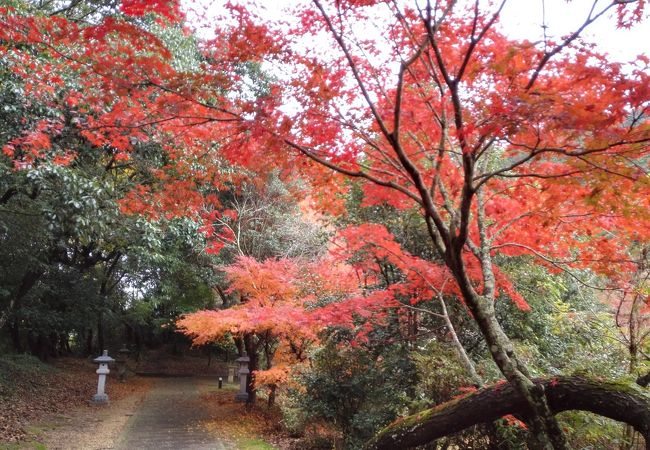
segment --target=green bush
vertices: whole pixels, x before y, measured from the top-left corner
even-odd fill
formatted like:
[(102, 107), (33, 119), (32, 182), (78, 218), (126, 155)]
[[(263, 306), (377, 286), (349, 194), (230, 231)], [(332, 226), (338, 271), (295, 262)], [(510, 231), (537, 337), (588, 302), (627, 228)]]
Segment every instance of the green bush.
[(406, 348), (402, 345), (359, 347), (354, 347), (347, 341), (330, 342), (315, 355), (312, 369), (301, 376), (300, 380), (305, 389), (302, 394), (296, 396), (296, 404), (310, 420), (321, 419), (331, 424), (343, 433), (345, 448), (358, 448), (379, 429), (395, 419), (399, 414), (404, 412), (410, 399), (414, 393), (413, 387), (417, 380), (417, 372)]

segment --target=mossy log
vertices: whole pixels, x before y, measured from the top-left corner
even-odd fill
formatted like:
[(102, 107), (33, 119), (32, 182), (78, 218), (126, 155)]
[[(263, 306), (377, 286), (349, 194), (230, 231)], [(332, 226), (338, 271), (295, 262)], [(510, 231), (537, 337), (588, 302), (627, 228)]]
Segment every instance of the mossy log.
[[(368, 449), (376, 450), (405, 449), (428, 443), (461, 431), (471, 426), (482, 423), (490, 423), (506, 415), (513, 415), (523, 418), (527, 417), (528, 409), (526, 401), (511, 384), (501, 384), (482, 389), (476, 392), (397, 421), (385, 428), (367, 445)], [(629, 424), (646, 439), (646, 449), (650, 450), (650, 394), (639, 386), (631, 383), (614, 382), (574, 376), (534, 380), (536, 386), (545, 390), (550, 407), (554, 413), (571, 410), (587, 411), (622, 422)]]

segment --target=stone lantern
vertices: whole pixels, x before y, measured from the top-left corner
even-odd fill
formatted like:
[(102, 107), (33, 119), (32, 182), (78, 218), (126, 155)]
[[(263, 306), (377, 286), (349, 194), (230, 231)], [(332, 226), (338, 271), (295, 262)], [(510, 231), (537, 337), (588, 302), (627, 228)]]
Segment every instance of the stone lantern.
[(91, 398), (91, 403), (96, 404), (104, 404), (108, 403), (108, 396), (105, 392), (106, 377), (110, 372), (108, 365), (116, 360), (108, 356), (107, 350), (104, 350), (102, 355), (94, 359), (93, 362), (98, 363), (99, 367), (96, 372), (98, 375), (98, 384), (97, 393)]
[(249, 373), (248, 364), (250, 360), (249, 356), (244, 355), (236, 360), (240, 365), (238, 373), (239, 373), (240, 391), (235, 395), (235, 400), (240, 402), (244, 402), (248, 401), (247, 384), (247, 380)]
[(124, 382), (126, 380), (127, 372), (127, 361), (128, 357), (131, 352), (126, 346), (117, 351), (119, 355), (117, 359), (118, 378), (120, 382)]

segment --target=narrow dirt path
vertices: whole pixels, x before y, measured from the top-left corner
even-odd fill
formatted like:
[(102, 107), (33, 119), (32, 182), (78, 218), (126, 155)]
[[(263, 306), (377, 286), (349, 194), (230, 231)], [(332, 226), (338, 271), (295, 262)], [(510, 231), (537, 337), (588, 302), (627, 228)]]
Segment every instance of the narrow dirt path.
[[(108, 449), (131, 450), (163, 450), (167, 449), (190, 450), (232, 450), (238, 447), (233, 443), (238, 440), (231, 436), (220, 436), (214, 426), (206, 427), (206, 421), (219, 419), (221, 411), (216, 411), (202, 403), (199, 394), (214, 391), (217, 382), (212, 378), (188, 378), (141, 378), (130, 381), (139, 387), (131, 390), (130, 394), (114, 400), (105, 406), (84, 406), (65, 414), (55, 414), (45, 418), (32, 427), (37, 436), (37, 442), (49, 450), (101, 450)], [(109, 394), (117, 388), (109, 384)]]
[(163, 378), (157, 380), (124, 428), (115, 448), (122, 450), (140, 449), (145, 450), (179, 449), (198, 450), (228, 450), (234, 448), (226, 442), (217, 438), (205, 429), (203, 422), (210, 418), (199, 401), (199, 388), (196, 380), (192, 378)]

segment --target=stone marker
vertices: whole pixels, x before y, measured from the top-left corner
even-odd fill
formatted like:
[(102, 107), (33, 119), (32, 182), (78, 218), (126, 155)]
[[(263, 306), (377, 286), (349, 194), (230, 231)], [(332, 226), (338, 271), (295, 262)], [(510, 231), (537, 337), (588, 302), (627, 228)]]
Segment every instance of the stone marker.
[(240, 364), (239, 373), (240, 390), (235, 397), (235, 401), (245, 402), (248, 401), (247, 384), (247, 377), (249, 373), (248, 364), (251, 359), (247, 356), (242, 356), (235, 361)]
[(229, 365), (228, 367), (228, 371), (227, 382), (231, 384), (234, 383), (235, 370), (236, 368), (235, 366)]
[(128, 357), (131, 352), (126, 346), (117, 351), (119, 355), (117, 359), (118, 378), (120, 382), (125, 382), (127, 375), (127, 363)]
[(102, 356), (99, 357), (92, 360), (100, 365), (96, 372), (98, 375), (98, 385), (97, 392), (92, 398), (90, 403), (98, 405), (108, 403), (109, 398), (105, 391), (106, 377), (110, 372), (108, 365), (116, 360), (108, 356), (107, 350), (104, 350)]

